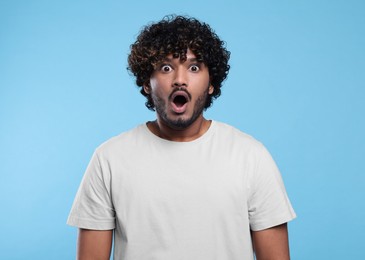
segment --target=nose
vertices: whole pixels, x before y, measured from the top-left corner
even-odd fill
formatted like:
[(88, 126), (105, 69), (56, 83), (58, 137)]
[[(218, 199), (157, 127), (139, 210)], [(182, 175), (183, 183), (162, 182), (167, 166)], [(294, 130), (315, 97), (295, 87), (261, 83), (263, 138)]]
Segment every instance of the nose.
[(183, 69), (185, 68), (179, 67), (175, 70), (175, 75), (173, 83), (174, 88), (175, 87), (179, 87), (183, 86), (186, 87), (188, 86), (188, 82), (186, 70)]

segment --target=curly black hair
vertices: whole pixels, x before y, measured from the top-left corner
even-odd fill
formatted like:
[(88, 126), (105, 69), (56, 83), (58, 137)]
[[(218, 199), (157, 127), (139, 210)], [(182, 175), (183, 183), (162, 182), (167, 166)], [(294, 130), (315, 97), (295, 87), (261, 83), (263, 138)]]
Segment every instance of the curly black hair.
[(214, 87), (214, 92), (208, 98), (204, 108), (206, 109), (211, 106), (212, 102), (221, 95), (221, 86), (228, 74), (230, 66), (228, 64), (230, 53), (225, 47), (225, 43), (219, 39), (215, 32), (211, 29), (209, 25), (194, 18), (183, 16), (170, 15), (165, 17), (160, 21), (144, 27), (137, 38), (136, 42), (130, 46), (131, 51), (128, 57), (128, 70), (131, 71), (136, 78), (136, 84), (141, 88), (140, 92), (147, 97), (146, 106), (149, 110), (154, 110), (154, 105), (151, 96), (144, 91), (143, 85), (148, 83), (153, 72), (158, 64), (169, 55), (172, 54), (174, 58), (180, 58), (181, 61), (185, 61), (187, 50), (190, 49), (199, 61), (204, 63), (208, 67), (211, 85)]

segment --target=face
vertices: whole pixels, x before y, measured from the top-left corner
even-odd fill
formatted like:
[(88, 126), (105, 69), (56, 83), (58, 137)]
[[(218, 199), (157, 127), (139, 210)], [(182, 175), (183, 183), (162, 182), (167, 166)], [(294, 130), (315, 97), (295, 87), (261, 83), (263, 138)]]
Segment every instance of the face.
[(202, 115), (208, 95), (213, 93), (213, 87), (210, 82), (208, 69), (204, 63), (198, 62), (195, 55), (188, 49), (186, 61), (181, 62), (179, 58), (175, 58), (171, 55), (168, 55), (165, 60), (158, 65), (151, 76), (149, 86), (144, 86), (144, 90), (150, 95), (154, 103), (158, 119), (170, 127), (177, 129), (183, 129), (191, 125), (198, 117)]

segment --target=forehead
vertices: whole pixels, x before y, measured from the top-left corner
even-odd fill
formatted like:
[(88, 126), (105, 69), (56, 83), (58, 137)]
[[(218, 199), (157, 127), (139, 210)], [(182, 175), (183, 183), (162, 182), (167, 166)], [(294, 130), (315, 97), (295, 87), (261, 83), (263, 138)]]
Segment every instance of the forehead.
[[(187, 49), (186, 55), (186, 59), (195, 59), (196, 57), (196, 55), (189, 49)], [(181, 57), (174, 57), (174, 56), (171, 52), (170, 54), (166, 56), (166, 58), (171, 59), (178, 59), (180, 58), (181, 60)]]
[(162, 57), (154, 63), (153, 64), (153, 68), (154, 70), (158, 69), (159, 66), (164, 63), (182, 64), (189, 63), (198, 63), (202, 65), (202, 66), (206, 66), (205, 62), (197, 55), (192, 51), (188, 48), (187, 50), (186, 48), (186, 53), (171, 53), (164, 57)]
[(188, 62), (193, 62), (204, 63), (203, 61), (199, 60), (199, 59), (191, 50), (187, 49), (187, 51), (185, 55), (178, 55), (170, 54), (160, 61), (160, 63), (163, 62), (183, 63)]

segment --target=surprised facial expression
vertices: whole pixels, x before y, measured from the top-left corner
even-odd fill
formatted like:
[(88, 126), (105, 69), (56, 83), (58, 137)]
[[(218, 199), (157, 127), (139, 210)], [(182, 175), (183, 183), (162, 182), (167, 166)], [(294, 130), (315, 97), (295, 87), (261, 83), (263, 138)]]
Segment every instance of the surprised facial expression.
[(145, 93), (150, 94), (155, 106), (158, 120), (162, 120), (167, 125), (175, 129), (184, 129), (191, 125), (198, 117), (202, 115), (208, 95), (212, 94), (214, 89), (210, 82), (208, 67), (203, 63), (198, 61), (194, 54), (189, 49), (186, 55), (187, 59), (183, 62), (178, 58), (173, 58), (173, 55), (168, 55), (165, 60), (160, 63), (152, 74), (150, 80), (150, 84), (144, 86)]

